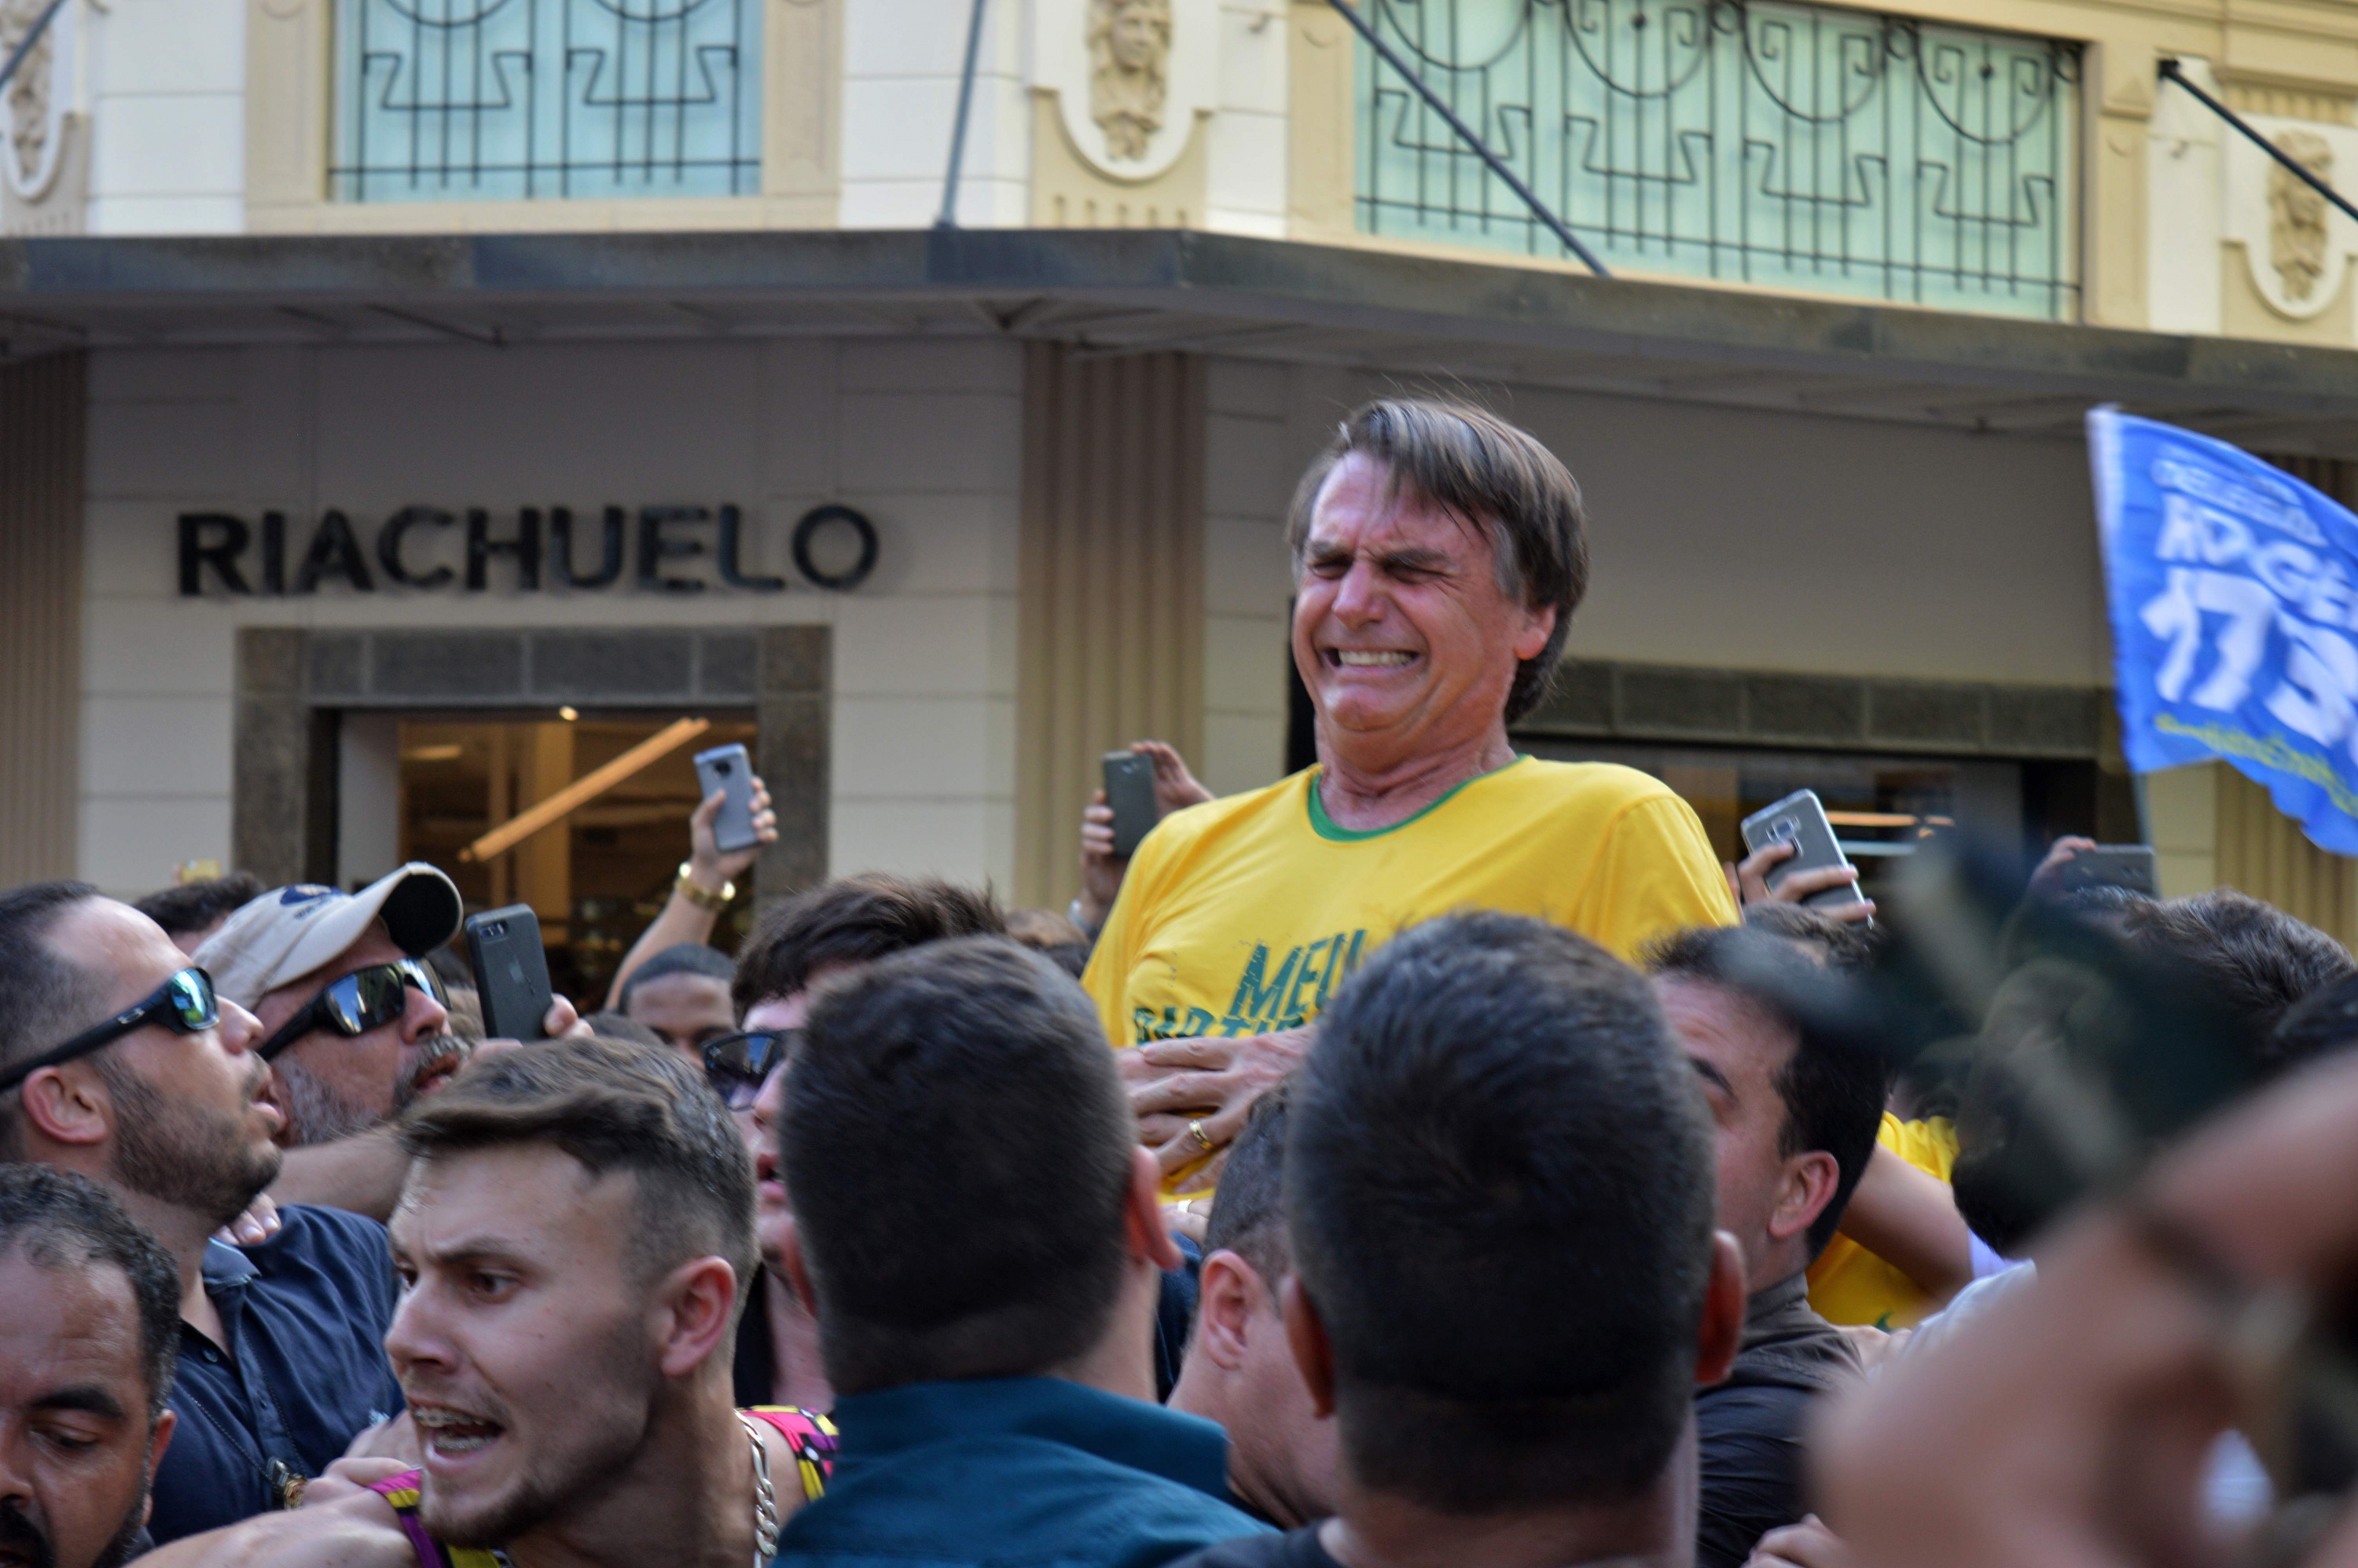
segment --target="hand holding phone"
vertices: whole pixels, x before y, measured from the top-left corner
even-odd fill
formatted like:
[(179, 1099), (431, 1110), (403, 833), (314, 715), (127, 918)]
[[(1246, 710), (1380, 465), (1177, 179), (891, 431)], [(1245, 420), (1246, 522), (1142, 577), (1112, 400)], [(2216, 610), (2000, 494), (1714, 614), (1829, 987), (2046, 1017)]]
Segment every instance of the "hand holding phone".
[[(1851, 866), (1840, 847), (1815, 791), (1805, 789), (1786, 796), (1742, 821), (1739, 831), (1748, 850), (1756, 852), (1775, 843), (1791, 843), (1795, 852), (1766, 873), (1766, 886), (1773, 892), (1796, 872)], [(1801, 901), (1804, 906), (1830, 913), (1867, 902), (1854, 880), (1808, 895)]]
[(1105, 752), (1102, 762), (1106, 799), (1113, 814), (1113, 855), (1122, 858), (1130, 857), (1161, 816), (1155, 793), (1153, 759), (1133, 750)]
[(530, 1041), (546, 1038), (544, 1024), (554, 1000), (536, 914), (529, 904), (518, 904), (468, 916), (463, 927), (479, 989), (478, 992), (487, 1037)]
[(700, 799), (708, 799), (718, 791), (726, 795), (712, 826), (716, 849), (727, 854), (756, 847), (759, 840), (753, 823), (752, 773), (747, 750), (742, 744), (730, 744), (698, 753), (693, 760), (699, 784)]

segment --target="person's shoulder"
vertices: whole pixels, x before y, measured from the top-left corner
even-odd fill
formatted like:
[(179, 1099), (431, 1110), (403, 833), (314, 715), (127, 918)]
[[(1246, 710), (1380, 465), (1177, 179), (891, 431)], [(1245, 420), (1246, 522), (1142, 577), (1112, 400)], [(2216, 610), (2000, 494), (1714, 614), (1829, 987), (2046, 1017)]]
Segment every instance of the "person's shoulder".
[(259, 1265), (270, 1260), (306, 1258), (360, 1260), (382, 1269), (389, 1256), (389, 1234), (384, 1225), (370, 1217), (338, 1208), (308, 1205), (291, 1205), (280, 1208), (281, 1229), (267, 1240), (240, 1249)]
[(1169, 1568), (1338, 1568), (1334, 1558), (1323, 1548), (1317, 1524), (1280, 1534), (1265, 1533), (1245, 1536), (1216, 1543), (1174, 1561)]
[(1476, 783), (1494, 786), (1494, 793), (1528, 799), (1535, 808), (1552, 811), (1574, 807), (1593, 820), (1596, 812), (1616, 816), (1630, 808), (1654, 803), (1677, 801), (1680, 797), (1662, 781), (1642, 771), (1617, 763), (1558, 762), (1528, 755)]
[(1241, 824), (1256, 822), (1271, 815), (1295, 811), (1307, 822), (1305, 795), (1314, 769), (1304, 769), (1260, 788), (1221, 796), (1174, 811), (1157, 824), (1148, 841), (1167, 836), (1166, 843), (1200, 839)]

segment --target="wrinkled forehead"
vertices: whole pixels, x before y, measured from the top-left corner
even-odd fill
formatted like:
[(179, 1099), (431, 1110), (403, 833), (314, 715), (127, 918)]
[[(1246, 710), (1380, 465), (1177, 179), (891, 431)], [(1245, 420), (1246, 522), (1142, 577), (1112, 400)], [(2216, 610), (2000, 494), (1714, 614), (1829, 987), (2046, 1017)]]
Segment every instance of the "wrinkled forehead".
[(1313, 550), (1344, 548), (1360, 551), (1409, 548), (1445, 551), (1455, 558), (1487, 560), (1493, 551), (1492, 529), (1482, 522), (1444, 505), (1426, 493), (1410, 475), (1373, 453), (1351, 452), (1337, 461), (1321, 482), (1311, 510), (1305, 544)]
[(0, 1315), (0, 1409), (21, 1408), (79, 1393), (109, 1396), (126, 1412), (145, 1412), (146, 1400), (139, 1312), (131, 1278), (120, 1266), (81, 1255), (70, 1243), (55, 1244), (36, 1240), (31, 1246), (11, 1243), (0, 1254), (0, 1297), (8, 1306)]
[(389, 1227), (395, 1249), (416, 1260), (486, 1249), (554, 1264), (570, 1261), (608, 1268), (635, 1232), (636, 1177), (628, 1172), (594, 1173), (552, 1141), (531, 1140), (414, 1158)]

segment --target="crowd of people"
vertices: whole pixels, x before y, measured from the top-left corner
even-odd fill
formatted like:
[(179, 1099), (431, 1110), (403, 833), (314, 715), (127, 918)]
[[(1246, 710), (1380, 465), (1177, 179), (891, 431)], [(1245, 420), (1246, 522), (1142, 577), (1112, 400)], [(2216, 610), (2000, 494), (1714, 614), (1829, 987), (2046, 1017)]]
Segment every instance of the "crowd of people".
[(1472, 406), (1395, 397), (1356, 410), (1300, 482), (1291, 514), (1294, 658), (1314, 708), (1317, 765), (1257, 792), (1215, 799), (1171, 747), (1147, 741), (1161, 821), (1123, 858), (1101, 798), (1080, 825), (1082, 894), (1068, 912), (1004, 911), (989, 890), (873, 873), (775, 900), (729, 958), (710, 945), (723, 891), (758, 853), (718, 849), (706, 801), (674, 894), (585, 1016), (558, 998), (532, 1041), (486, 1039), (454, 883), (422, 862), (352, 891), (228, 876), (126, 904), (70, 881), (0, 893), (0, 1563), (47, 1568), (741, 1563), (1259, 1568), (2136, 1564), (2358, 1560), (2338, 1498), (2358, 1468), (2345, 1346), (2358, 1211), (2357, 962), (2328, 935), (2242, 894), (2058, 891), (2067, 838), (1992, 921), (1834, 918), (1802, 903), (1855, 872), (1767, 877), (1788, 847), (1723, 867), (1692, 808), (1644, 773), (1518, 756), (1507, 728), (1542, 698), (1589, 578), (1578, 486), (1531, 436)]

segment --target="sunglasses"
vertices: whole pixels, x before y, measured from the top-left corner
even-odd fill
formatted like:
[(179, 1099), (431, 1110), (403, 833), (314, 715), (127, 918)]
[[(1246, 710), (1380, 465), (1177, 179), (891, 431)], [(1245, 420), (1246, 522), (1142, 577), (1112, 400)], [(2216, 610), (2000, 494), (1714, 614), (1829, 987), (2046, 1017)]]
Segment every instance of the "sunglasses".
[(769, 1075), (799, 1047), (803, 1032), (799, 1027), (786, 1030), (746, 1032), (722, 1036), (706, 1043), (700, 1050), (708, 1082), (730, 1110), (743, 1110), (752, 1108)]
[(0, 1075), (0, 1093), (11, 1089), (38, 1070), (60, 1065), (91, 1053), (149, 1023), (159, 1022), (177, 1034), (191, 1034), (212, 1027), (218, 1022), (218, 1003), (211, 978), (204, 968), (190, 967), (176, 972), (157, 989), (127, 1011)]
[(256, 1050), (256, 1055), (270, 1061), (308, 1033), (324, 1027), (346, 1037), (355, 1037), (399, 1020), (406, 1010), (406, 991), (413, 987), (447, 1007), (447, 997), (430, 967), (418, 959), (406, 958), (358, 969), (331, 982)]

